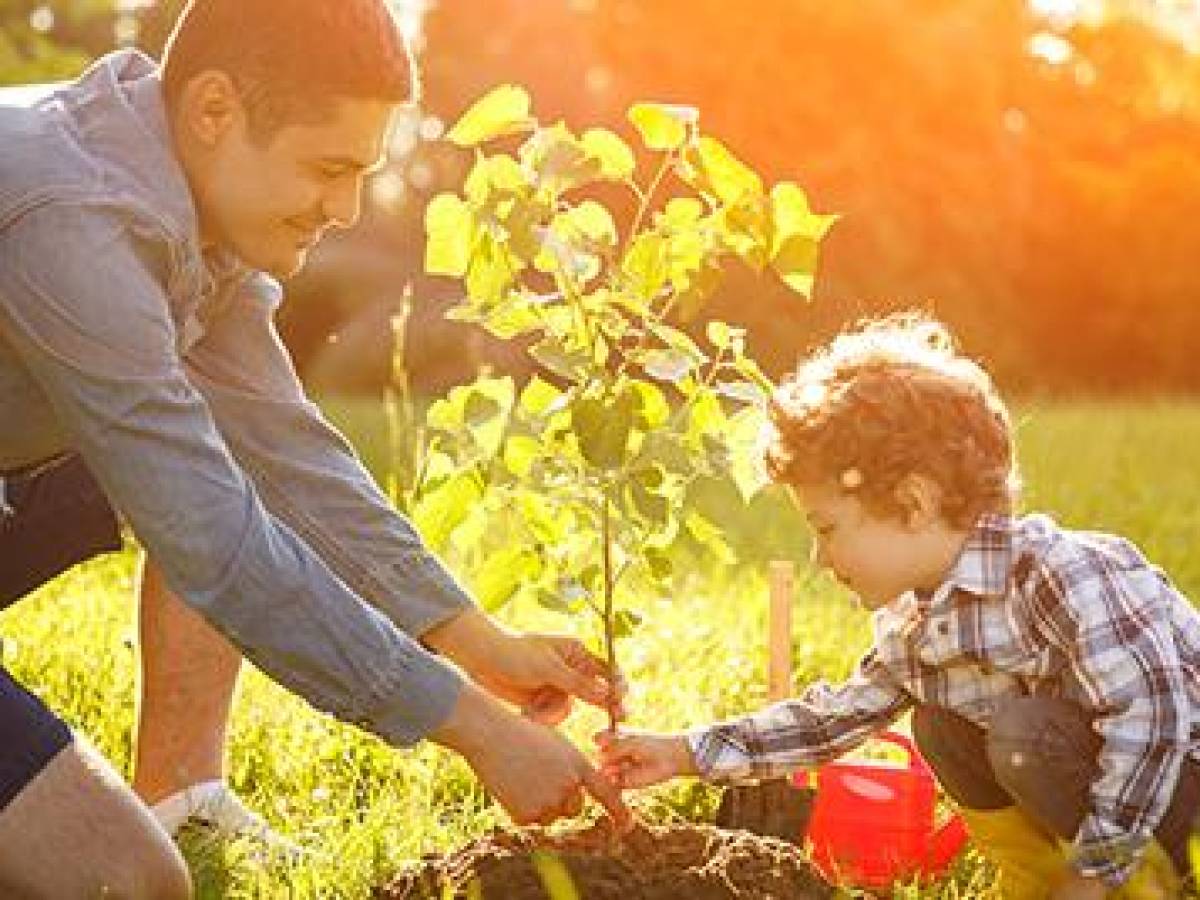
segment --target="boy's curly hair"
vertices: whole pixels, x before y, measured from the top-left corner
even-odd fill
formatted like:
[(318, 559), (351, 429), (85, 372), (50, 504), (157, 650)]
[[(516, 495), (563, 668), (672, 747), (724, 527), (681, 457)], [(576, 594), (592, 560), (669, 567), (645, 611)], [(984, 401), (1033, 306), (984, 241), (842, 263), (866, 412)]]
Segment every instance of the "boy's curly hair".
[(799, 486), (832, 482), (854, 491), (876, 512), (900, 514), (895, 488), (907, 474), (922, 474), (940, 487), (942, 515), (955, 528), (969, 528), (981, 513), (1010, 511), (1019, 486), (1008, 413), (985, 370), (957, 352), (951, 335), (942, 324), (919, 313), (905, 313), (867, 322), (841, 335), (801, 363), (774, 393), (770, 407), (772, 427), (765, 455), (768, 471), (776, 481)]

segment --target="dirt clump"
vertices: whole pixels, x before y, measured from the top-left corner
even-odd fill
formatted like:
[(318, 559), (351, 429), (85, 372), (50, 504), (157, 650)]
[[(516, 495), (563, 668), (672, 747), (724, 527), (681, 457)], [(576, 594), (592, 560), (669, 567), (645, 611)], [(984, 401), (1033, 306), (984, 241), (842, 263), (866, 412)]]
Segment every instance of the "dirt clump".
[[(377, 892), (376, 900), (554, 900), (575, 895), (580, 900), (803, 900), (834, 897), (834, 891), (812, 867), (802, 849), (784, 841), (702, 825), (637, 825), (630, 834), (617, 838), (604, 821), (586, 828), (560, 832), (539, 828), (497, 830), (448, 855), (426, 859)], [(568, 881), (575, 894), (554, 887)]]

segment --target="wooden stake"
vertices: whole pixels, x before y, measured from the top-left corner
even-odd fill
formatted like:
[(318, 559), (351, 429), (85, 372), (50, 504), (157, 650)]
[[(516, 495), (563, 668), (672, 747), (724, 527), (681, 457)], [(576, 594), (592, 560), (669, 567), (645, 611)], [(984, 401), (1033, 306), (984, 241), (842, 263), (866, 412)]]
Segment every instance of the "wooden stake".
[(770, 601), (768, 627), (768, 701), (775, 702), (788, 698), (792, 693), (791, 649), (792, 635), (792, 604), (794, 588), (794, 564), (790, 561), (770, 561), (769, 569)]

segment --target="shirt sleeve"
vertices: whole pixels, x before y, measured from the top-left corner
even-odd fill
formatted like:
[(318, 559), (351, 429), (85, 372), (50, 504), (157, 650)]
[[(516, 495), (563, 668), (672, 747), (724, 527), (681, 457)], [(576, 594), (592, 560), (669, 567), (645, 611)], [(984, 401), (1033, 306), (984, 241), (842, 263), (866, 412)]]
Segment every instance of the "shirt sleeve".
[(812, 683), (798, 699), (777, 703), (751, 715), (698, 729), (688, 735), (688, 743), (701, 778), (718, 782), (736, 782), (777, 777), (804, 768), (820, 765), (851, 750), (892, 722), (911, 705), (911, 696), (892, 681), (872, 650), (860, 662), (852, 678), (834, 687), (825, 682)]
[(271, 318), (281, 293), (278, 283), (258, 273), (246, 281), (206, 327), (205, 335), (184, 358), (189, 377), (206, 399), (226, 443), (260, 492), (266, 507), (295, 530), (348, 585), (414, 638), (474, 605), (472, 599), (423, 544), (413, 527), (390, 505), (345, 439), (326, 420), (305, 394)]
[(1098, 755), (1099, 774), (1091, 786), (1090, 807), (1075, 836), (1072, 863), (1080, 873), (1118, 885), (1128, 877), (1169, 806), (1189, 744), (1189, 704), (1184, 674), (1171, 631), (1170, 603), (1174, 595), (1159, 573), (1143, 563), (1131, 565), (1102, 554), (1083, 554), (1066, 546), (1052, 551), (1035, 569), (1031, 597), (1036, 621), (1052, 643), (1061, 649), (1096, 715), (1093, 725), (1103, 742)]
[(401, 746), (415, 743), (446, 718), (457, 699), (462, 677), (355, 595), (292, 528), (267, 510), (255, 487), (232, 458), (204, 400), (185, 375), (176, 350), (174, 326), (163, 289), (167, 273), (164, 243), (119, 212), (100, 206), (56, 204), (31, 212), (0, 234), (0, 328), (45, 393), (72, 442), (176, 591), (269, 675), (316, 706)]

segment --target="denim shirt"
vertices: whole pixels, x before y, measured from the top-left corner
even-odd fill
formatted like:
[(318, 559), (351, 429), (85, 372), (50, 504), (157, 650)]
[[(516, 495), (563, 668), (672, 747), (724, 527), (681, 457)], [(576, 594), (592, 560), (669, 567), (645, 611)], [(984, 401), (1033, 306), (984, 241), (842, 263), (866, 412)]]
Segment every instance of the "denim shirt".
[(425, 631), (473, 606), (470, 599), (383, 497), (352, 451), (305, 395), (271, 319), (283, 293), (274, 279), (248, 270), (226, 253), (203, 254), (192, 196), (171, 145), (157, 65), (136, 51), (119, 51), (98, 61), (80, 79), (24, 105), (0, 105), (0, 474), (67, 453), (79, 453), (176, 592), (266, 673), (316, 706), (398, 745), (412, 745), (447, 718), (462, 686), (460, 673), (417, 642)]

